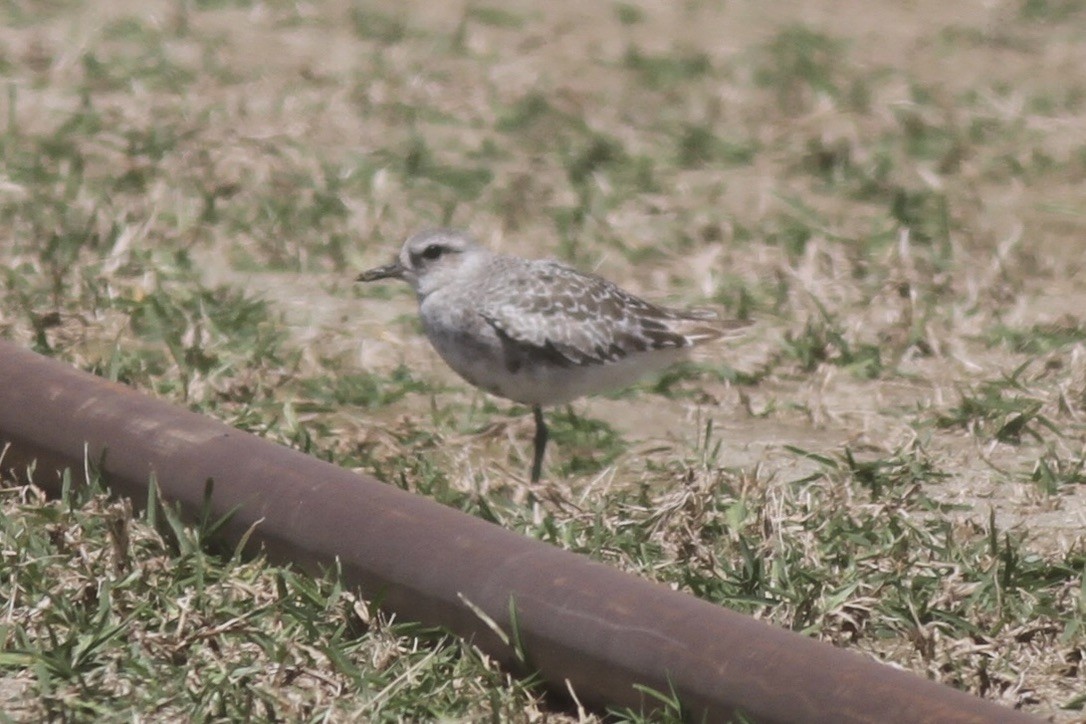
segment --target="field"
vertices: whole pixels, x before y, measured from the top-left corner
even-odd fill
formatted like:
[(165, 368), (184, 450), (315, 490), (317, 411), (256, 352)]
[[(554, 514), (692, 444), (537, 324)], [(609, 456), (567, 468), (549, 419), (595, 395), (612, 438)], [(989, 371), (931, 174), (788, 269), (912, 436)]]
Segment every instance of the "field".
[[(1086, 3), (1080, 0), (715, 2), (313, 2), (200, 0), (95, 2), (4, 0), (0, 11), (0, 337), (389, 483), (729, 607), (1056, 722), (1081, 721), (1086, 705), (1086, 125)], [(55, 500), (8, 480), (0, 491), (0, 707), (12, 720), (411, 719), (602, 721), (603, 715), (560, 704), (453, 637), (385, 616), (336, 582), (217, 551), (206, 530), (187, 528), (167, 513), (137, 514), (90, 482)], [(540, 486), (529, 486), (532, 415), (463, 384), (427, 346), (406, 284), (355, 285), (356, 272), (388, 261), (408, 234), (435, 225), (463, 226), (500, 251), (560, 259), (664, 304), (714, 307), (754, 322), (751, 332), (631, 389), (548, 411), (553, 438)], [(682, 718), (676, 706), (653, 719)]]

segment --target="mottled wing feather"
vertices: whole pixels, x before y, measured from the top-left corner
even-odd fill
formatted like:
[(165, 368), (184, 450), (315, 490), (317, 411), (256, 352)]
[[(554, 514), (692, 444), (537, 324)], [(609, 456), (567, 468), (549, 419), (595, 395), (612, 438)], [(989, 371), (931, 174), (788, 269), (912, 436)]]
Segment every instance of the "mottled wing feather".
[(499, 287), (489, 290), (482, 298), (496, 300), (483, 305), (478, 312), (498, 333), (511, 353), (518, 346), (523, 353), (564, 366), (586, 366), (614, 362), (636, 352), (661, 349), (677, 349), (722, 336), (725, 332), (715, 322), (715, 315), (704, 310), (688, 312), (663, 308), (635, 297), (602, 278), (581, 273), (553, 262), (536, 262), (522, 275), (506, 276)]

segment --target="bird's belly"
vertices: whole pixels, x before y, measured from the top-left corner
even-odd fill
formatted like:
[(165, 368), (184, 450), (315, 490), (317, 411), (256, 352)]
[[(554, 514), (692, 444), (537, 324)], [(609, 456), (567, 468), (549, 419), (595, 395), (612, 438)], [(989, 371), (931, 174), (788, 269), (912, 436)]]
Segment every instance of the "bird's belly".
[(511, 375), (505, 368), (501, 346), (499, 340), (459, 332), (452, 330), (428, 330), (428, 337), (433, 347), (449, 367), (470, 384), (497, 395), (511, 399), (516, 399), (505, 392), (507, 385), (504, 380)]
[(659, 371), (685, 356), (684, 350), (660, 350), (632, 355), (611, 363), (586, 365), (557, 365), (545, 358), (533, 361), (530, 357), (522, 360), (513, 370), (509, 367), (499, 339), (467, 335), (447, 330), (428, 335), (436, 351), (453, 370), (469, 383), (492, 394), (527, 405), (547, 405), (562, 404), (583, 396), (626, 387), (648, 374)]
[(511, 376), (510, 385), (514, 387), (506, 397), (527, 404), (550, 405), (566, 403), (580, 397), (627, 387), (646, 376), (664, 369), (685, 356), (685, 350), (662, 350), (649, 353), (633, 354), (611, 363), (564, 367), (550, 364), (528, 365), (519, 373)]

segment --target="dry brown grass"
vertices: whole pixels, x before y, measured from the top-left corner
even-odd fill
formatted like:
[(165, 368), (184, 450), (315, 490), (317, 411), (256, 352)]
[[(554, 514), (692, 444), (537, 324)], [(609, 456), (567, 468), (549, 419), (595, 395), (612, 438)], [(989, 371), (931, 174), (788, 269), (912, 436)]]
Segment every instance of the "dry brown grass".
[[(1079, 718), (1082, 706), (1084, 473), (1086, 208), (1081, 191), (1086, 175), (1086, 10), (1078, 0), (870, 3), (842, 0), (764, 3), (438, 3), (132, 2), (6, 4), (0, 30), (0, 65), (7, 79), (0, 178), (1, 334), (478, 514), (988, 697), (1064, 722)], [(441, 222), (467, 227), (496, 248), (532, 256), (556, 256), (661, 301), (716, 304), (758, 320), (753, 336), (633, 393), (584, 401), (557, 415), (546, 489), (532, 492), (525, 483), (531, 422), (459, 382), (430, 351), (413, 320), (413, 301), (405, 289), (356, 289), (352, 273), (387, 259), (410, 231)], [(373, 702), (334, 703), (360, 681), (346, 674), (272, 705), (288, 712), (376, 713)], [(464, 685), (463, 700), (496, 686), (501, 711), (514, 711), (531, 698), (496, 675)], [(14, 674), (2, 681), (13, 697), (42, 683)], [(392, 646), (410, 669), (410, 637)]]

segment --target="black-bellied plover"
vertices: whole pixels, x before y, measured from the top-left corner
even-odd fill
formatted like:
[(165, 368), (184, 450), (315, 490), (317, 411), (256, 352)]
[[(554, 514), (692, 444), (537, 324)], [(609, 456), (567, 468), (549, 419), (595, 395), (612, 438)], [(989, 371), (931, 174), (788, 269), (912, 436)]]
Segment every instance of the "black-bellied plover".
[(567, 402), (581, 396), (626, 386), (648, 373), (660, 371), (681, 358), (694, 345), (729, 336), (749, 323), (735, 320), (721, 320), (712, 311), (671, 309), (646, 302), (600, 277), (578, 271), (554, 261), (525, 259), (491, 252), (461, 230), (439, 229), (422, 231), (408, 238), (395, 262), (360, 273), (356, 281), (368, 282), (392, 277), (406, 281), (416, 291), (422, 327), (434, 348), (449, 366), (470, 384), (501, 397), (531, 406), (536, 424), (531, 480), (538, 483), (548, 434), (541, 407)]

